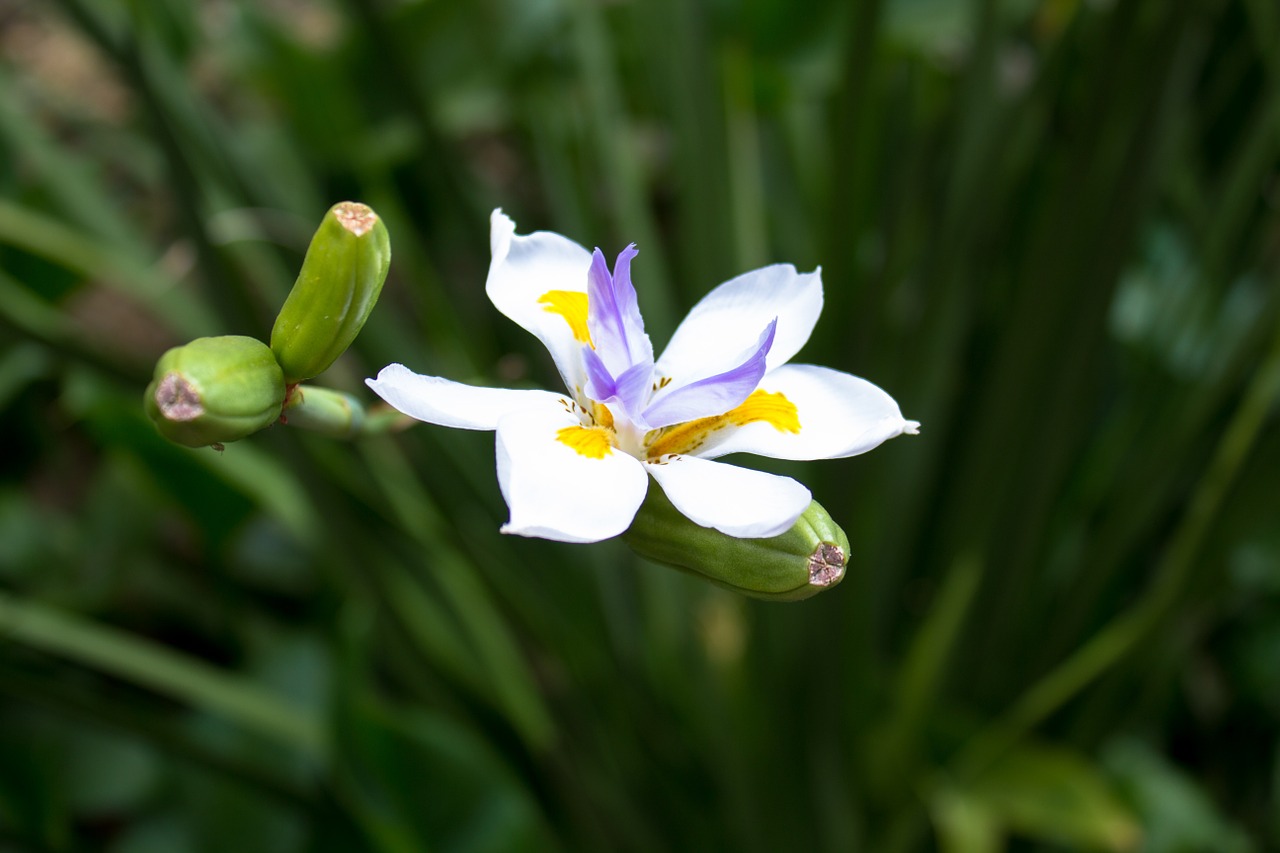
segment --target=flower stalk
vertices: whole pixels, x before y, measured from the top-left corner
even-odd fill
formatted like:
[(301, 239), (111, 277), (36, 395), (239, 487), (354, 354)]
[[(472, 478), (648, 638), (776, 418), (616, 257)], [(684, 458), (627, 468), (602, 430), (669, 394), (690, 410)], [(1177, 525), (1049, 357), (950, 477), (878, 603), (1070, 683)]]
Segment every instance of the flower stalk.
[(402, 429), (414, 423), (412, 419), (386, 406), (378, 406), (367, 409), (354, 395), (322, 387), (297, 385), (292, 388), (284, 404), (280, 419), (282, 423), (322, 434), (335, 439), (350, 439)]

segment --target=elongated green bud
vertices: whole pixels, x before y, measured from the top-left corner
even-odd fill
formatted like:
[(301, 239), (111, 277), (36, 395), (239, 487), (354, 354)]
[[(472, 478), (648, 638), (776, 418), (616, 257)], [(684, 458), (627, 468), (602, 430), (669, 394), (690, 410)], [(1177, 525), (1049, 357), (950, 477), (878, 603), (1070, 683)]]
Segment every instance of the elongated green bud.
[(271, 337), (271, 347), (283, 371), (286, 383), (292, 386), (322, 373), (350, 346), (365, 323), (380, 293), (389, 268), (390, 254), (389, 238), (384, 224), (370, 207), (354, 202), (342, 202), (330, 209), (314, 236), (306, 254), (300, 273), (275, 322)]
[(787, 532), (771, 538), (736, 538), (710, 528), (699, 526), (681, 514), (660, 489), (651, 483), (647, 497), (623, 539), (640, 556), (703, 577), (721, 586), (755, 598), (784, 601), (802, 600), (835, 586), (843, 579), (849, 552), (847, 536), (816, 501), (812, 503)]
[(270, 425), (279, 417), (285, 396), (285, 385), (282, 372), (269, 347), (257, 339), (241, 336), (221, 336), (197, 339), (185, 345), (168, 350), (157, 362), (152, 381), (145, 391), (144, 404), (148, 415), (162, 435), (174, 442), (193, 447), (212, 445), (235, 441)]

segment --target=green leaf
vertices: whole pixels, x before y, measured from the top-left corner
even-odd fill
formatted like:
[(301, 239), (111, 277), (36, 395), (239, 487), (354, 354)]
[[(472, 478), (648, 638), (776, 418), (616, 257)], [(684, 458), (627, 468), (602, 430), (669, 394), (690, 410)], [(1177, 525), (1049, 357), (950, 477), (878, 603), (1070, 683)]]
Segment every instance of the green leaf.
[(1241, 828), (1228, 820), (1197, 781), (1150, 747), (1137, 740), (1123, 740), (1109, 745), (1102, 759), (1117, 781), (1120, 789), (1147, 828), (1142, 853), (1246, 853), (1256, 849)]
[(1003, 833), (996, 817), (980, 802), (954, 789), (943, 789), (935, 794), (930, 804), (932, 818), (942, 853), (996, 853), (1003, 849)]
[(66, 789), (71, 808), (78, 814), (101, 816), (120, 814), (137, 807), (156, 786), (160, 776), (160, 762), (155, 750), (140, 741), (110, 735), (91, 729), (72, 729), (61, 735), (66, 751)]
[[(1027, 744), (1007, 754), (959, 793), (967, 809), (980, 816), (984, 815), (1010, 832), (1041, 840), (1061, 842), (1088, 850), (1128, 851), (1137, 849), (1142, 837), (1141, 829), (1133, 814), (1098, 767), (1078, 753), (1062, 748)], [(950, 826), (964, 825), (953, 813), (950, 817)], [(969, 825), (979, 822), (977, 817), (970, 817)], [(943, 814), (947, 814), (945, 796)]]
[(122, 833), (109, 849), (109, 853), (195, 853), (199, 850), (194, 831), (189, 822), (173, 815), (165, 815), (138, 822)]

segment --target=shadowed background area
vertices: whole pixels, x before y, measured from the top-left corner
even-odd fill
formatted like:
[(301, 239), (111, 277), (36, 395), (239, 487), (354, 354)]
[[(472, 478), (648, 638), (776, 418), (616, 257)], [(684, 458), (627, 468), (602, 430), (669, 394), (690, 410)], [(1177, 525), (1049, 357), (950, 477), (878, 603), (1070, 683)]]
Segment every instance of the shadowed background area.
[[(1232, 853), (1280, 847), (1280, 436), (1275, 429), (1280, 378), (1280, 10), (1272, 0), (738, 0), (207, 0), (0, 2), (0, 820), (0, 851), (188, 851), (863, 850), (877, 853), (1075, 850)], [(163, 349), (204, 334), (267, 335), (323, 211), (345, 198), (372, 204), (392, 234), (392, 275), (361, 338), (320, 381), (374, 400), (360, 382), (388, 362), (483, 385), (556, 387), (555, 369), (537, 341), (496, 312), (484, 295), (490, 209), (614, 254), (634, 240), (640, 303), (658, 349), (697, 299), (721, 281), (768, 262), (823, 269), (827, 307), (799, 360), (863, 375), (888, 390), (924, 429), (859, 458), (808, 464), (737, 460), (801, 478), (847, 531), (854, 552), (844, 584), (802, 604), (756, 603), (636, 558), (616, 541), (583, 547), (504, 537), (491, 435), (429, 427), (345, 444), (277, 426), (218, 452), (168, 445), (143, 417), (141, 394)]]

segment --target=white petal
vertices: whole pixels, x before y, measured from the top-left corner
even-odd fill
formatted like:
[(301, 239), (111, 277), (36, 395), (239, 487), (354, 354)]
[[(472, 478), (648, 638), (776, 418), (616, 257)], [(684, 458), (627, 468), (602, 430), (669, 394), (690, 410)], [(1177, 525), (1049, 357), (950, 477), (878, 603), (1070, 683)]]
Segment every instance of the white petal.
[(700, 301), (683, 321), (657, 363), (659, 372), (678, 381), (717, 374), (734, 366), (733, 359), (754, 346), (761, 332), (776, 318), (778, 322), (773, 343), (766, 360), (767, 369), (771, 370), (789, 361), (807, 341), (821, 312), (823, 299), (820, 270), (800, 275), (789, 263), (766, 267), (741, 275), (719, 286)]
[[(566, 237), (550, 232), (537, 232), (527, 235), (516, 235), (514, 222), (498, 209), (491, 216), (491, 262), (485, 290), (498, 310), (541, 340), (551, 354), (568, 390), (576, 395), (586, 385), (581, 353), (584, 341), (576, 337), (572, 327), (563, 314), (550, 310), (552, 305), (544, 300), (546, 294), (556, 292), (582, 293), (584, 306), (592, 254)], [(585, 312), (582, 318), (585, 330)]]
[(582, 454), (558, 437), (562, 429), (582, 427), (579, 417), (560, 406), (542, 406), (507, 416), (498, 424), (496, 440), (498, 479), (511, 516), (501, 532), (568, 542), (593, 542), (619, 535), (629, 527), (645, 495), (648, 484), (644, 466), (632, 456), (610, 447), (600, 459)]
[(541, 390), (517, 390), (477, 387), (454, 382), (439, 377), (419, 375), (400, 364), (391, 364), (381, 370), (376, 379), (367, 379), (366, 384), (388, 404), (405, 414), (422, 421), (455, 428), (479, 430), (493, 430), (505, 415), (534, 406), (559, 405), (564, 396)]
[(678, 510), (695, 523), (739, 538), (761, 538), (779, 535), (789, 529), (811, 502), (811, 493), (805, 486), (790, 478), (690, 456), (667, 456), (663, 462), (646, 463), (646, 467)]
[(847, 457), (867, 452), (887, 440), (905, 433), (914, 435), (920, 424), (904, 419), (896, 402), (887, 393), (868, 381), (839, 371), (811, 365), (786, 365), (764, 376), (758, 390), (782, 394), (795, 408), (799, 423), (799, 431), (784, 430), (765, 420), (738, 426), (730, 426), (713, 433), (697, 451), (699, 456), (710, 458), (737, 452), (744, 452), (784, 459), (803, 460)]

